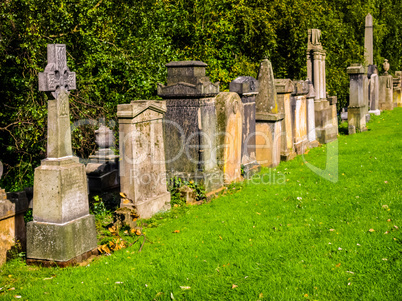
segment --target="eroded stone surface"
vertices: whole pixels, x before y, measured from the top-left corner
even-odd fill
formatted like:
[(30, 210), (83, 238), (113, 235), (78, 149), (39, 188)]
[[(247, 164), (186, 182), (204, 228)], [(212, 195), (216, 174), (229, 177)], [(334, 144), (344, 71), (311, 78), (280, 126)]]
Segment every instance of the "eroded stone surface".
[(164, 101), (160, 101), (143, 100), (141, 101), (133, 101), (129, 104), (118, 105), (117, 114), (119, 121), (120, 143), (120, 175), (121, 191), (128, 196), (121, 200), (120, 207), (127, 207), (136, 209), (141, 218), (149, 218), (158, 211), (170, 209), (170, 194), (167, 190), (165, 159), (165, 149), (162, 120), (163, 116), (166, 111), (166, 105)]

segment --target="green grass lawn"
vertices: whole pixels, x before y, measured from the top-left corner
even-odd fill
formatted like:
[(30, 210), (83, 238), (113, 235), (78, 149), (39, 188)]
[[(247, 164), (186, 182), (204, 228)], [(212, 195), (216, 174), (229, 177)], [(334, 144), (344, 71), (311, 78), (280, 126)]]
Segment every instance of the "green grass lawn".
[[(220, 197), (205, 205), (174, 208), (170, 213), (152, 219), (153, 228), (144, 229), (151, 243), (146, 243), (139, 254), (140, 243), (116, 252), (110, 256), (101, 256), (86, 266), (62, 269), (30, 267), (21, 259), (16, 259), (1, 267), (0, 299), (13, 300), (18, 296), (23, 300), (154, 300), (297, 300), (402, 300), (401, 228), (402, 224), (402, 138), (402, 107), (374, 117), (368, 125), (369, 131), (350, 136), (340, 136), (337, 142), (311, 150), (308, 154), (280, 164), (276, 169), (263, 169), (264, 178), (232, 187), (240, 191)], [(338, 161), (338, 170), (335, 164), (328, 164), (328, 180), (311, 171), (306, 165), (310, 164), (325, 170), (328, 149), (332, 151), (327, 163)]]

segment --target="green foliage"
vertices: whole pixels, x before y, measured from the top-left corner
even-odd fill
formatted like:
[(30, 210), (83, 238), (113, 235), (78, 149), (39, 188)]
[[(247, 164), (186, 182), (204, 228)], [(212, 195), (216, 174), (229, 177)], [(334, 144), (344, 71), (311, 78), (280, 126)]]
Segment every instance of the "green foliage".
[(169, 180), (168, 190), (170, 191), (171, 195), (171, 206), (178, 205), (180, 206), (185, 204), (186, 202), (185, 198), (184, 197), (181, 192), (181, 188), (184, 186), (188, 187), (194, 192), (196, 201), (202, 201), (206, 199), (206, 195), (205, 188), (202, 184), (192, 181), (193, 180), (187, 181), (182, 179), (178, 177), (174, 177)]
[(95, 195), (90, 203), (90, 213), (96, 216), (96, 217), (100, 216), (104, 216), (108, 214), (109, 212), (106, 207), (102, 199), (97, 195)]
[(28, 209), (24, 215), (24, 219), (25, 223), (26, 224), (31, 221), (33, 221), (33, 214), (32, 209)]
[(349, 79), (345, 69), (353, 62), (363, 62), (364, 30), (365, 15), (370, 11), (374, 20), (374, 59), (381, 71), (384, 57), (389, 60), (392, 72), (402, 68), (400, 0), (341, 1), (281, 0), (224, 0), (220, 1), (204, 0), (168, 0), (120, 1), (86, 0), (74, 3), (64, 0), (7, 0), (0, 3), (0, 126), (0, 158), (4, 164), (5, 172), (0, 185), (10, 191), (20, 190), (27, 186), (32, 186), (34, 169), (46, 155), (47, 96), (37, 89), (38, 75), (46, 66), (46, 43), (66, 43), (68, 65), (77, 75), (77, 90), (70, 92), (71, 123), (82, 123), (72, 133), (73, 150), (80, 158), (87, 158), (95, 149), (93, 132), (100, 117), (105, 117), (117, 134), (116, 115), (116, 105), (138, 99), (156, 99), (156, 83), (166, 81), (166, 71), (165, 64), (174, 60), (201, 60), (209, 64), (207, 72), (212, 81), (221, 81), (221, 91), (227, 91), (230, 81), (241, 75), (257, 76), (259, 62), (262, 57), (270, 57), (276, 78), (306, 79), (306, 62), (307, 28), (318, 28), (322, 30), (322, 43), (327, 52), (327, 89), (330, 95), (338, 95), (338, 109), (347, 105), (348, 99)]

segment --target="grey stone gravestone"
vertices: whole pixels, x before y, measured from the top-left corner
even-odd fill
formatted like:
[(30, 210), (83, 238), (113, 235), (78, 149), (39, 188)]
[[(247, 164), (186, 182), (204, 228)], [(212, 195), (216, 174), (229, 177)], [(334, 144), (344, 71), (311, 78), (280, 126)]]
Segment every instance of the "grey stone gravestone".
[(107, 191), (119, 187), (119, 179), (118, 164), (119, 156), (114, 154), (113, 150), (110, 148), (114, 143), (114, 136), (113, 131), (106, 126), (103, 118), (100, 123), (99, 129), (95, 131), (96, 143), (100, 149), (95, 152), (95, 155), (89, 156), (89, 162), (86, 167), (86, 171), (88, 180), (88, 185), (90, 193), (95, 193)]
[(365, 56), (367, 63), (367, 65), (373, 65), (373, 18), (371, 14), (370, 13), (366, 15), (365, 22), (365, 41), (364, 45), (365, 49)]
[(229, 91), (238, 93), (240, 95), (243, 105), (244, 115), (242, 131), (242, 138), (241, 161), (243, 168), (243, 174), (245, 178), (249, 178), (256, 172), (260, 171), (260, 166), (256, 159), (256, 138), (255, 134), (256, 130), (256, 119), (255, 115), (256, 113), (255, 100), (258, 93), (259, 85), (258, 81), (254, 78), (250, 76), (241, 76), (232, 81), (229, 86)]
[(307, 77), (312, 80), (315, 91), (315, 118), (316, 134), (317, 138), (320, 143), (327, 143), (336, 139), (337, 139), (337, 127), (334, 127), (334, 123), (332, 119), (333, 109), (326, 97), (326, 80), (325, 63), (326, 53), (321, 44), (321, 31), (318, 29), (309, 29), (308, 32), (307, 59)]
[(368, 81), (367, 72), (367, 68), (366, 68), (359, 64), (353, 64), (347, 68), (347, 72), (350, 77), (350, 92), (348, 112), (348, 134), (354, 134), (357, 132), (362, 132), (367, 130), (366, 125), (366, 115), (368, 110), (367, 108), (368, 102), (365, 96), (366, 86)]
[(149, 218), (157, 212), (170, 209), (170, 194), (167, 190), (165, 159), (165, 149), (162, 120), (166, 109), (165, 102), (161, 101), (143, 100), (138, 100), (130, 103), (118, 105), (117, 112), (119, 123), (120, 175), (121, 191), (126, 194), (126, 198), (121, 200), (120, 206), (135, 209), (141, 218)]
[(393, 95), (393, 77), (388, 72), (390, 65), (386, 59), (384, 60), (383, 66), (385, 71), (383, 75), (379, 76), (379, 109), (382, 110), (393, 110), (394, 108)]
[(41, 166), (35, 169), (34, 182), (33, 213), (33, 221), (27, 224), (27, 263), (52, 261), (62, 265), (83, 259), (97, 249), (97, 242), (94, 216), (89, 214), (89, 208), (85, 168), (83, 164), (78, 163), (78, 158), (72, 156), (68, 92), (76, 88), (75, 79), (75, 73), (70, 71), (67, 66), (66, 53), (66, 46), (62, 44), (48, 44), (47, 49), (48, 64), (43, 72), (39, 73), (39, 90), (48, 93), (48, 135), (47, 158), (41, 162)]
[(272, 167), (276, 166), (280, 163), (282, 134), (282, 122), (286, 115), (280, 111), (279, 107), (271, 62), (267, 59), (263, 59), (260, 64), (258, 75), (259, 88), (257, 97), (256, 98), (256, 154), (257, 162), (262, 166)]
[(223, 186), (223, 175), (217, 165), (216, 144), (216, 134), (217, 126), (215, 98), (219, 91), (219, 82), (211, 83), (208, 77), (204, 75), (207, 64), (199, 61), (180, 61), (167, 63), (168, 75), (166, 85), (158, 84), (158, 95), (166, 100), (167, 110), (164, 119), (164, 128), (166, 167), (169, 177), (175, 176), (204, 184), (207, 192), (215, 191)]
[(369, 65), (367, 75), (369, 80), (368, 93), (368, 99), (369, 107), (368, 105), (369, 112), (376, 115), (380, 115), (379, 104), (379, 82), (378, 71), (377, 66), (373, 65)]

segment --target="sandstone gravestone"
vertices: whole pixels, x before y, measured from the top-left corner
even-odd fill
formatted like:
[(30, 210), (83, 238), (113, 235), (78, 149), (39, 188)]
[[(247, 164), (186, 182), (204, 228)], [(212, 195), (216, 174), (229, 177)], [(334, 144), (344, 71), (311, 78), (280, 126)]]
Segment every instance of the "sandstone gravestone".
[(245, 178), (250, 178), (254, 173), (259, 171), (260, 167), (256, 159), (256, 138), (255, 134), (256, 130), (256, 114), (255, 99), (258, 94), (259, 84), (257, 80), (250, 76), (241, 76), (232, 81), (229, 86), (230, 92), (234, 92), (238, 93), (242, 101), (244, 113), (242, 131), (242, 140), (241, 161), (243, 168), (243, 174)]
[(216, 98), (217, 124), (217, 151), (218, 167), (222, 170), (224, 177), (224, 183), (227, 184), (241, 180), (241, 161), (242, 139), (242, 129), (244, 113), (242, 102), (238, 94), (233, 92), (220, 92)]
[(366, 66), (371, 65), (373, 65), (373, 19), (371, 14), (370, 13), (366, 15), (365, 22), (365, 41), (364, 45), (365, 49), (365, 58), (367, 62)]
[(296, 153), (300, 154), (304, 153), (308, 146), (307, 127), (307, 96), (309, 92), (309, 86), (308, 82), (304, 81), (293, 81), (294, 89), (291, 95), (292, 113), (292, 125), (294, 141), (294, 148)]
[(390, 66), (387, 59), (384, 63), (383, 66), (385, 71), (383, 75), (379, 77), (379, 109), (382, 110), (393, 110), (394, 106), (393, 99), (393, 79), (392, 75), (388, 74), (388, 71), (390, 67)]
[(133, 101), (129, 104), (122, 104), (117, 106), (117, 115), (119, 122), (120, 174), (121, 192), (125, 193), (127, 197), (122, 200), (120, 206), (135, 209), (141, 218), (149, 218), (158, 211), (166, 210), (170, 209), (170, 194), (167, 190), (165, 159), (165, 151), (162, 120), (166, 109), (165, 102), (148, 100)]
[(326, 53), (322, 46), (320, 39), (321, 37), (321, 31), (318, 29), (309, 29), (308, 32), (307, 59), (307, 77), (312, 80), (315, 91), (315, 119), (316, 133), (318, 141), (322, 143), (327, 143), (336, 139), (337, 139), (337, 128), (334, 127), (332, 119), (332, 114), (333, 110), (330, 103), (326, 98), (326, 80), (325, 63)]
[[(28, 200), (25, 192), (6, 193), (5, 190), (0, 188), (0, 266), (6, 262), (7, 258), (7, 253), (10, 249), (18, 244), (23, 249), (20, 251), (25, 251), (26, 243), (26, 228), (24, 218), (25, 213), (28, 209)], [(1, 179), (1, 172), (0, 177)]]
[(66, 46), (62, 44), (48, 44), (47, 49), (48, 63), (44, 72), (39, 73), (39, 90), (48, 92), (48, 127), (47, 158), (41, 162), (41, 166), (35, 169), (34, 182), (33, 211), (33, 221), (27, 224), (27, 263), (40, 262), (45, 264), (50, 261), (63, 265), (84, 259), (97, 248), (97, 242), (94, 216), (89, 214), (89, 208), (85, 168), (83, 164), (78, 163), (78, 158), (72, 156), (68, 97), (69, 91), (76, 88), (75, 79), (75, 73), (70, 71), (67, 66), (66, 53)]
[(378, 71), (377, 66), (373, 65), (369, 65), (368, 67), (368, 71), (367, 75), (369, 80), (368, 93), (368, 99), (369, 107), (368, 105), (369, 112), (376, 115), (380, 115), (379, 104), (379, 82)]
[(276, 79), (275, 82), (279, 112), (283, 114), (284, 118), (281, 123), (281, 154), (280, 156), (282, 161), (287, 161), (293, 159), (296, 155), (294, 147), (293, 115), (292, 110), (291, 95), (294, 90), (294, 86), (293, 82), (289, 79)]
[(280, 163), (281, 149), (282, 121), (284, 120), (285, 114), (281, 112), (278, 104), (272, 66), (270, 61), (267, 59), (263, 59), (260, 64), (258, 75), (259, 88), (257, 97), (256, 98), (256, 154), (257, 162), (262, 166), (266, 166), (271, 167), (276, 166)]
[(167, 63), (168, 75), (166, 85), (158, 84), (158, 95), (166, 100), (167, 109), (164, 120), (164, 131), (166, 162), (166, 167), (169, 178), (175, 176), (204, 184), (206, 191), (210, 192), (221, 188), (223, 184), (223, 173), (218, 169), (216, 159), (216, 130), (217, 122), (216, 118), (215, 97), (219, 92), (219, 82), (211, 83), (205, 73), (206, 64), (199, 61), (181, 61)]
[(88, 180), (88, 185), (90, 193), (104, 192), (119, 187), (119, 181), (118, 162), (119, 156), (114, 154), (113, 150), (109, 147), (113, 146), (115, 138), (112, 130), (105, 126), (105, 122), (103, 118), (100, 123), (99, 129), (95, 131), (96, 143), (99, 148), (94, 155), (89, 156), (89, 162), (86, 167), (86, 171)]
[(347, 72), (350, 77), (350, 92), (348, 112), (348, 134), (354, 134), (357, 132), (362, 132), (367, 130), (366, 125), (367, 104), (368, 104), (366, 97), (365, 99), (366, 82), (368, 82), (367, 73), (367, 69), (359, 64), (353, 64), (347, 68)]

